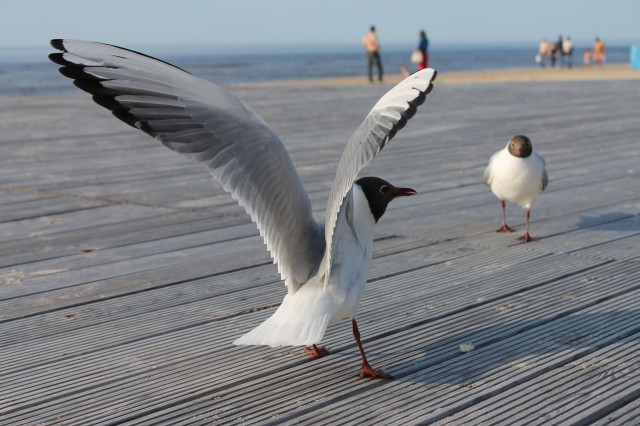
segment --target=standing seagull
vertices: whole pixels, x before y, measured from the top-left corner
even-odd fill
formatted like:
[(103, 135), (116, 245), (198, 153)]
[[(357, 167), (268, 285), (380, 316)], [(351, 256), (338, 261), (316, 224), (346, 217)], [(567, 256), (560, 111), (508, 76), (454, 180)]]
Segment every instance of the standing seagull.
[(48, 57), (61, 66), (60, 73), (74, 80), (75, 85), (92, 95), (95, 102), (110, 110), (117, 118), (147, 133), (169, 148), (205, 165), (226, 191), (242, 205), (256, 224), (289, 292), (273, 315), (257, 327), (235, 341), (235, 345), (305, 345), (305, 352), (315, 356), (328, 354), (325, 348), (317, 346), (329, 324), (351, 317), (354, 336), (362, 358), (361, 376), (392, 378), (370, 366), (363, 350), (355, 317), (355, 311), (367, 280), (375, 225), (395, 197), (417, 194), (413, 189), (396, 187), (379, 178), (367, 177), (356, 180), (358, 174), (405, 124), (414, 114), (432, 88), (436, 72), (432, 69), (423, 70), (405, 79), (382, 97), (348, 141), (339, 163), (326, 208), (324, 225), (314, 221), (308, 196), (282, 142), (262, 118), (228, 91), (169, 64), (133, 51), (101, 43), (56, 39), (50, 43), (61, 52)]
[(512, 232), (516, 229), (507, 226), (505, 216), (505, 200), (517, 203), (526, 208), (526, 227), (525, 234), (517, 239), (525, 242), (538, 241), (529, 232), (530, 206), (541, 191), (547, 187), (548, 179), (544, 159), (538, 154), (533, 152), (532, 144), (528, 137), (523, 135), (516, 135), (509, 142), (505, 148), (493, 154), (484, 173), (484, 182), (501, 201), (502, 213), (502, 226), (496, 232)]

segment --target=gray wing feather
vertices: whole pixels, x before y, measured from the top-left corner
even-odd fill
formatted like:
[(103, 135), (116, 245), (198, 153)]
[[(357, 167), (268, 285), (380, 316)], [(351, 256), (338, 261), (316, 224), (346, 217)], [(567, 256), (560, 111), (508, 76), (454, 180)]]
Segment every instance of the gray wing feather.
[(61, 65), (60, 73), (74, 80), (75, 85), (92, 94), (97, 103), (111, 110), (117, 118), (147, 133), (171, 149), (207, 167), (211, 173), (233, 197), (244, 207), (258, 227), (283, 279), (291, 292), (296, 291), (320, 262), (324, 248), (323, 232), (313, 218), (310, 202), (299, 177), (282, 142), (261, 117), (229, 92), (214, 84), (198, 78), (174, 66), (136, 52), (100, 43), (68, 40), (53, 40), (52, 45), (63, 52), (50, 55), (51, 60)]
[(493, 163), (496, 157), (500, 152), (501, 151), (498, 151), (491, 156), (488, 164), (484, 171), (484, 182), (486, 186), (490, 187), (492, 182), (493, 176), (492, 170), (493, 168)]
[(541, 185), (541, 190), (545, 190), (547, 188), (548, 184), (548, 175), (546, 169), (543, 171), (543, 175)]
[(543, 157), (536, 153), (535, 154), (536, 158), (538, 162), (542, 167), (543, 168), (543, 172), (541, 184), (540, 188), (543, 192), (544, 191), (548, 185), (548, 175), (546, 169), (546, 163)]
[(436, 76), (436, 71), (432, 69), (426, 69), (416, 73), (405, 79), (389, 91), (376, 103), (363, 122), (349, 140), (340, 160), (327, 204), (325, 216), (325, 243), (327, 248), (321, 265), (318, 271), (320, 277), (328, 278), (330, 269), (333, 237), (338, 214), (346, 195), (355, 181), (360, 170), (372, 160), (415, 113), (418, 106), (424, 102), (426, 96), (433, 87), (432, 83)]
[(492, 179), (491, 178), (490, 166), (487, 166), (484, 171), (484, 183), (485, 185), (490, 187)]

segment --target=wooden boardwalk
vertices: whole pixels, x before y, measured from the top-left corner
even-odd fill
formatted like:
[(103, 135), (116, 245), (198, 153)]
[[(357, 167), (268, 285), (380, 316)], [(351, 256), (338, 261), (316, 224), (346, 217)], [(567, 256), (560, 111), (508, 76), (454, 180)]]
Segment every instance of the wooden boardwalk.
[[(236, 347), (230, 343), (271, 314), (286, 292), (252, 222), (201, 166), (194, 165), (113, 118), (84, 94), (0, 99), (0, 424), (417, 424), (633, 424), (640, 416), (640, 87), (637, 81), (457, 85), (437, 83), (426, 104), (365, 172), (420, 191), (418, 196), (395, 201), (378, 226), (370, 279), (357, 315), (371, 364), (397, 377), (392, 381), (360, 379), (357, 375), (360, 361), (348, 320), (330, 327), (324, 341), (332, 356), (309, 360), (300, 348)], [(388, 85), (312, 87), (235, 87), (234, 92), (255, 108), (283, 138), (308, 190), (319, 221), (344, 142)], [(531, 231), (541, 241), (522, 245), (512, 236), (493, 232), (500, 224), (500, 204), (481, 181), (489, 156), (519, 132), (528, 135), (549, 166), (550, 186), (533, 205)], [(524, 209), (508, 205), (508, 223), (523, 230)], [(463, 355), (458, 346), (471, 342), (476, 350)]]

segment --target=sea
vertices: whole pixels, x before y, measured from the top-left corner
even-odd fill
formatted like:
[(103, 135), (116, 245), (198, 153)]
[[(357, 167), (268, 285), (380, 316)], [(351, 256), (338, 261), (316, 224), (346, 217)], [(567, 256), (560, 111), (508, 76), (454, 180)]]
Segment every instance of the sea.
[[(159, 48), (155, 47), (133, 49), (171, 63), (200, 77), (217, 83), (230, 85), (240, 83), (311, 80), (330, 78), (366, 75), (366, 56), (359, 47), (332, 46), (307, 48), (266, 48), (259, 51), (249, 49), (196, 46)], [(73, 93), (79, 90), (57, 72), (58, 66), (50, 62), (47, 57), (54, 49), (45, 46), (38, 48), (0, 48), (0, 96), (26, 96), (48, 94)], [(529, 68), (538, 66), (535, 61), (537, 46), (471, 46), (456, 45), (430, 48), (430, 66), (435, 68), (441, 73), (446, 72)], [(412, 46), (383, 46), (381, 57), (385, 74), (400, 74), (403, 64), (413, 70), (415, 66), (410, 61)], [(630, 63), (630, 45), (607, 46), (606, 64)], [(581, 66), (585, 47), (576, 46), (572, 60), (576, 66)]]

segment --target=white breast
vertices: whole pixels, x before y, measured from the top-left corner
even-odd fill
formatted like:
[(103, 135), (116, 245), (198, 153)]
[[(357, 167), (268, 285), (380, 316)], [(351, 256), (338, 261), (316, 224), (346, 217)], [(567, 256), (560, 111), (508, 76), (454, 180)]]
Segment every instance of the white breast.
[(492, 156), (488, 167), (490, 177), (489, 184), (493, 193), (500, 199), (517, 203), (525, 207), (529, 207), (541, 191), (544, 169), (544, 165), (538, 160), (537, 155), (534, 154), (524, 159), (510, 155), (506, 149), (498, 152)]
[(335, 303), (335, 310), (330, 321), (332, 323), (353, 316), (365, 286), (368, 274), (371, 259), (375, 222), (367, 200), (359, 185), (354, 185), (339, 214), (334, 239), (331, 273), (326, 291), (332, 295)]

